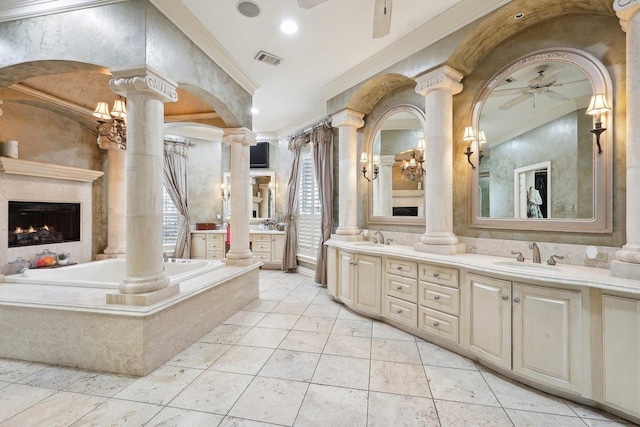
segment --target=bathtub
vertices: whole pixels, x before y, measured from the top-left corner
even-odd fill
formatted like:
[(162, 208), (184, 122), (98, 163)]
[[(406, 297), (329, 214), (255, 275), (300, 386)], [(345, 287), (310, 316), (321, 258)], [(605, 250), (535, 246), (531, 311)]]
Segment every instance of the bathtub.
[[(57, 268), (30, 269), (20, 274), (5, 276), (5, 283), (13, 283), (83, 287), (117, 289), (125, 277), (125, 259), (106, 259), (91, 262)], [(170, 280), (170, 284), (175, 284), (193, 277), (224, 267), (226, 265), (218, 260), (194, 260), (187, 259), (164, 262), (164, 270)]]

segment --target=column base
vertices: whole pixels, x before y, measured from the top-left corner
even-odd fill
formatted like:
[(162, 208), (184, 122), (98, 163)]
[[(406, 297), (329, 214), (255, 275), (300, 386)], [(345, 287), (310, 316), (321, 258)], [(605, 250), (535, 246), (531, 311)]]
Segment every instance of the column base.
[(640, 264), (626, 262), (620, 261), (612, 261), (610, 264), (610, 276), (614, 277), (621, 278), (636, 280), (640, 277)]
[(252, 256), (248, 258), (235, 258), (237, 259), (230, 258), (226, 258), (224, 263), (228, 266), (248, 266), (254, 264), (258, 262), (256, 258)]
[(125, 259), (126, 257), (126, 253), (108, 253), (104, 252), (106, 253), (96, 255), (96, 260), (110, 259), (115, 258), (120, 258)]
[(336, 235), (359, 235), (361, 234), (361, 230), (359, 228), (355, 227), (338, 227), (336, 231)]
[(414, 246), (414, 250), (418, 252), (422, 252), (429, 253), (445, 255), (452, 255), (465, 253), (466, 248), (464, 243), (448, 244), (434, 244), (416, 243)]
[(180, 291), (180, 284), (175, 284), (159, 290), (145, 293), (131, 294), (125, 294), (121, 293), (115, 294), (106, 294), (106, 304), (137, 306), (149, 306), (178, 294)]
[(359, 234), (332, 234), (331, 237), (332, 240), (345, 241), (361, 241), (364, 239), (361, 233), (357, 233)]
[(125, 294), (143, 294), (161, 290), (168, 287), (170, 282), (169, 278), (163, 272), (156, 276), (153, 276), (137, 278), (126, 277), (119, 286), (120, 293)]

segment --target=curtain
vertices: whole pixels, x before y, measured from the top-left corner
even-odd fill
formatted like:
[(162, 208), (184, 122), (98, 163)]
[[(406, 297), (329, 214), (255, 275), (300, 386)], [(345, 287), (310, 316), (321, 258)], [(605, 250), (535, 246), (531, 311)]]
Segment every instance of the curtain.
[(165, 141), (164, 148), (164, 166), (163, 170), (164, 180), (164, 185), (172, 201), (176, 207), (180, 215), (176, 244), (174, 255), (177, 258), (190, 258), (190, 251), (191, 245), (189, 232), (190, 228), (187, 198), (187, 158), (188, 142)]
[(316, 263), (315, 282), (326, 286), (326, 273), (327, 264), (326, 259), (327, 249), (324, 243), (331, 238), (333, 218), (333, 206), (332, 171), (330, 161), (331, 157), (333, 132), (330, 126), (323, 124), (313, 129), (311, 136), (311, 141), (313, 145), (313, 153), (315, 177), (316, 181), (321, 209), (321, 232)]
[(298, 210), (298, 193), (299, 167), (301, 151), (307, 140), (307, 136), (302, 134), (289, 139), (289, 150), (293, 152), (293, 161), (291, 173), (288, 183), (287, 190), (287, 196), (285, 210), (285, 237), (282, 270), (286, 271), (295, 270), (297, 266), (297, 227), (296, 214)]

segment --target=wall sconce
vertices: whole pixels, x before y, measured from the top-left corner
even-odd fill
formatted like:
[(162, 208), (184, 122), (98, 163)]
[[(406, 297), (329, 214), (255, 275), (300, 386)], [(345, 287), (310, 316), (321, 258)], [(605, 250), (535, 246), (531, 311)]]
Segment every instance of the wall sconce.
[[(379, 170), (379, 166), (378, 165), (380, 160), (378, 155), (374, 155), (374, 168), (373, 173), (374, 175), (372, 179), (368, 178), (366, 174), (367, 172), (366, 165), (368, 162), (368, 157), (365, 151), (361, 155), (360, 163), (361, 161), (362, 165), (362, 172), (365, 179), (370, 182), (378, 177)], [(377, 165), (376, 162), (376, 157), (377, 159)]]
[(479, 164), (481, 163), (482, 159), (484, 156), (482, 148), (483, 146), (487, 141), (486, 135), (484, 131), (483, 130), (479, 130), (478, 143), (479, 157), (478, 155)]
[(221, 195), (224, 202), (227, 202), (230, 198), (230, 185), (227, 185), (223, 183), (221, 186)]
[(475, 140), (475, 135), (471, 126), (466, 126), (464, 131), (463, 140), (464, 141), (468, 144), (465, 152), (463, 153), (467, 156), (468, 162), (472, 167), (474, 169), (476, 168), (470, 160), (470, 158), (473, 153), (470, 148), (471, 147), (471, 143)]
[[(97, 131), (98, 135), (97, 140), (98, 145), (100, 145), (101, 137), (105, 137), (109, 140), (116, 143), (119, 149), (126, 150), (126, 104), (124, 98), (120, 97), (114, 101), (113, 109), (109, 112), (107, 103), (103, 102), (98, 103), (93, 114), (97, 119)], [(109, 120), (112, 120), (111, 124), (106, 126)]]
[(608, 112), (612, 110), (608, 103), (604, 94), (600, 93), (592, 96), (589, 106), (586, 112), (586, 114), (595, 116), (595, 127), (590, 132), (596, 136), (596, 142), (598, 149), (598, 154), (602, 153), (600, 142), (600, 135), (607, 129), (602, 127), (602, 120), (601, 116)]

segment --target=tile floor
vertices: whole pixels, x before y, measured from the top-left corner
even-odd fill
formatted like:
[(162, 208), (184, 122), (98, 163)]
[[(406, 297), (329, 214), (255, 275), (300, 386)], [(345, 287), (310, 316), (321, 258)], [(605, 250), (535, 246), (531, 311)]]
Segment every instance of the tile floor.
[(536, 391), (491, 372), (469, 360), (409, 335), (385, 324), (355, 315), (330, 299), (326, 291), (304, 275), (274, 271), (260, 271), (260, 297), (147, 377), (139, 378), (10, 360), (0, 359), (0, 426), (225, 426), (427, 426), (610, 426), (631, 425), (613, 416)]

